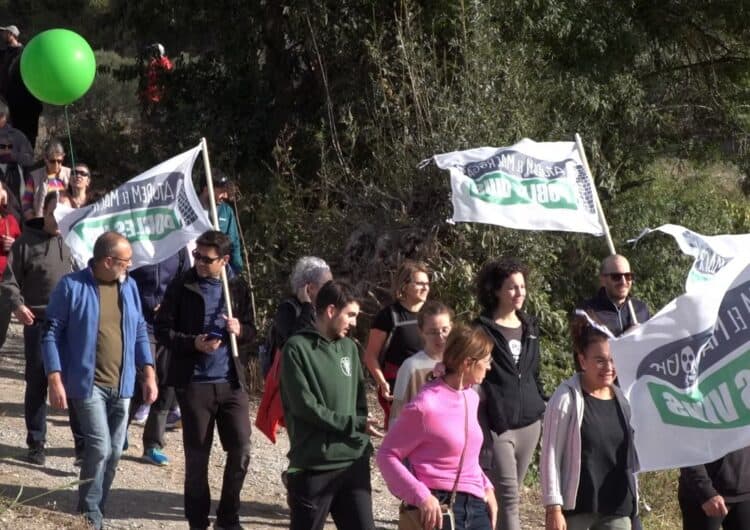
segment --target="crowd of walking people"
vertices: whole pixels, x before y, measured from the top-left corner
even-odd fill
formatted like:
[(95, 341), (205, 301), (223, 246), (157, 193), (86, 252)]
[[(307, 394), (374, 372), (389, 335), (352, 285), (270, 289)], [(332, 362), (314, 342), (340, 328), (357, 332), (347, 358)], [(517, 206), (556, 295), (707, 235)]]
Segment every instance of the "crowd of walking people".
[[(259, 359), (266, 386), (256, 425), (274, 440), (278, 424), (285, 426), (290, 440), (289, 466), (280, 478), (288, 493), (291, 530), (321, 530), (330, 514), (340, 530), (374, 529), (371, 477), (374, 465), (400, 504), (399, 529), (521, 530), (520, 491), (541, 439), (540, 477), (546, 530), (625, 530), (639, 527), (638, 461), (630, 425), (630, 407), (619, 385), (608, 341), (651, 317), (645, 303), (631, 296), (634, 275), (626, 258), (615, 254), (601, 261), (598, 292), (572, 315), (570, 327), (574, 372), (549, 396), (542, 382), (540, 331), (536, 319), (525, 311), (528, 266), (514, 258), (489, 259), (476, 276), (476, 318), (459, 322), (448, 303), (429, 298), (433, 271), (422, 261), (404, 260), (393, 274), (392, 299), (375, 314), (363, 352), (351, 336), (361, 312), (360, 296), (351, 283), (337, 278), (323, 258), (301, 256), (290, 275), (290, 294), (279, 303)], [(81, 468), (77, 509), (96, 530), (103, 527), (107, 501), (132, 422), (143, 423), (143, 463), (168, 467), (164, 433), (168, 425), (181, 425), (185, 460), (184, 514), (190, 529), (207, 529), (212, 521), (208, 468), (216, 429), (226, 456), (222, 485), (213, 525), (214, 529), (240, 529), (240, 499), (251, 456), (251, 411), (247, 374), (250, 346), (257, 338), (236, 213), (229, 203), (234, 183), (217, 169), (212, 179), (219, 224), (166, 260), (130, 271), (134, 251), (124, 235), (106, 231), (94, 242), (91, 262), (78, 268), (59, 231), (54, 211), (59, 207), (80, 208), (95, 201), (103, 190), (92, 189), (92, 169), (81, 161), (68, 168), (63, 143), (52, 138), (43, 146), (41, 163), (34, 165), (35, 136), (13, 127), (9, 106), (0, 102), (0, 348), (12, 315), (24, 326), (26, 461), (41, 467), (46, 463), (47, 406), (68, 410), (75, 465)], [(681, 469), (678, 496), (685, 529), (750, 529), (750, 449), (741, 449), (710, 463)], [(0, 61), (16, 67), (19, 29), (10, 25), (0, 30), (8, 48)], [(384, 419), (382, 423), (368, 409), (366, 375), (373, 378)], [(200, 204), (208, 211), (211, 199), (205, 177), (198, 186)], [(0, 75), (0, 93), (14, 83)], [(383, 438), (376, 454), (372, 438)]]

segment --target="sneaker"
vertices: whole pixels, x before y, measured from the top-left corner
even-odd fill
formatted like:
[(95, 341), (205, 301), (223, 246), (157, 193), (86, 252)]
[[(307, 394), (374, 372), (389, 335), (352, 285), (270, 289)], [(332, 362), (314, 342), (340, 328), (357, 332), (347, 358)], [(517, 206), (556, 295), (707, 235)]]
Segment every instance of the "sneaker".
[(152, 464), (159, 466), (167, 466), (169, 463), (169, 459), (160, 449), (156, 448), (150, 448), (145, 451), (143, 455), (143, 459)]
[(29, 448), (28, 453), (26, 459), (30, 463), (42, 466), (45, 465), (46, 459), (44, 447), (42, 444), (38, 446), (33, 446)]
[(172, 430), (181, 428), (182, 424), (181, 423), (181, 413), (178, 407), (176, 410), (170, 410), (167, 416), (166, 423), (166, 429)]
[(131, 423), (139, 425), (144, 425), (148, 417), (150, 409), (150, 405), (141, 405), (136, 411), (131, 422)]

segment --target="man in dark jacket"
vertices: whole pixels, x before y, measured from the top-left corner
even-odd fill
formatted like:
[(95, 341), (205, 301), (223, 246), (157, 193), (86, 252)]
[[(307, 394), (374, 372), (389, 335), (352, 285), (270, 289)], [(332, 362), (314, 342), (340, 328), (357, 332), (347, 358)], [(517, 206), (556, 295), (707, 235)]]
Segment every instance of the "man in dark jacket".
[[(44, 199), (44, 218), (36, 218), (26, 222), (23, 233), (13, 244), (0, 288), (0, 297), (9, 300), (11, 310), (24, 327), (25, 375), (24, 413), (27, 431), (28, 461), (40, 465), (45, 464), (47, 377), (45, 373), (42, 359), (40, 338), (44, 326), (46, 307), (52, 290), (60, 279), (73, 270), (70, 252), (61, 237), (53, 214), (57, 204), (57, 193), (50, 193)], [(75, 446), (76, 464), (80, 463), (83, 450), (83, 439), (73, 409), (69, 410)]]
[(354, 342), (346, 335), (355, 326), (360, 305), (350, 284), (340, 281), (328, 281), (317, 294), (315, 326), (301, 331), (289, 339), (284, 347), (281, 377), (281, 393), (290, 443), (287, 483), (292, 530), (322, 530), (330, 510), (338, 529), (374, 529), (372, 509), (369, 457), (372, 451), (370, 435), (381, 436), (374, 428), (374, 422), (368, 415), (363, 373), (358, 350)]
[(750, 527), (750, 446), (730, 453), (713, 462), (702, 465), (681, 468), (678, 490), (678, 498), (683, 519), (683, 530), (713, 530), (721, 527), (725, 530), (744, 530)]
[(223, 447), (227, 453), (221, 497), (217, 511), (216, 528), (239, 528), (240, 494), (250, 459), (250, 432), (249, 405), (245, 369), (247, 362), (246, 350), (242, 347), (236, 356), (230, 349), (230, 333), (243, 343), (251, 341), (255, 332), (251, 314), (249, 290), (238, 276), (229, 280), (233, 318), (227, 317), (226, 302), (222, 288), (221, 273), (230, 261), (231, 240), (219, 231), (207, 231), (196, 240), (193, 268), (170, 283), (155, 318), (154, 327), (157, 340), (171, 351), (166, 384), (174, 386), (182, 415), (185, 462), (184, 504), (185, 514), (191, 528), (204, 529), (208, 527), (211, 500), (208, 479), (208, 466), (215, 424), (218, 429)]
[[(645, 303), (630, 296), (634, 277), (627, 259), (620, 255), (610, 255), (602, 261), (599, 274), (601, 287), (596, 296), (583, 304), (582, 309), (586, 311), (592, 311), (598, 317), (599, 321), (606, 325), (615, 336), (620, 336), (631, 327), (637, 323), (642, 323), (650, 318), (649, 310)], [(629, 307), (631, 301), (637, 321), (633, 320)]]

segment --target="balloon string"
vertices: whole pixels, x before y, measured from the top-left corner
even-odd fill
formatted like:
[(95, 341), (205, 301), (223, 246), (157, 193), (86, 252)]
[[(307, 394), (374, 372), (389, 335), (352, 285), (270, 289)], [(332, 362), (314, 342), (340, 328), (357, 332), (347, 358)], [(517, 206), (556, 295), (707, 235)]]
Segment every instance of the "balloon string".
[(68, 113), (68, 109), (69, 105), (64, 105), (64, 113), (66, 125), (70, 153), (71, 163), (71, 169), (75, 170), (75, 156), (73, 148), (69, 117)]

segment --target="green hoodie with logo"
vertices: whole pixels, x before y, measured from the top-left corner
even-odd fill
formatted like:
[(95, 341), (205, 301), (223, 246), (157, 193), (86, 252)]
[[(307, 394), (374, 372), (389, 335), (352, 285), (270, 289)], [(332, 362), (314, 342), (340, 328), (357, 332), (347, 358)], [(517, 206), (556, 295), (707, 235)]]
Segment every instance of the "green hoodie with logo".
[(284, 346), (281, 373), (281, 395), (284, 411), (284, 417), (290, 440), (290, 470), (331, 470), (346, 467), (362, 456), (372, 451), (369, 436), (366, 432), (367, 406), (363, 372), (357, 347), (351, 339), (346, 338), (330, 341), (313, 329), (305, 329), (290, 338)]

